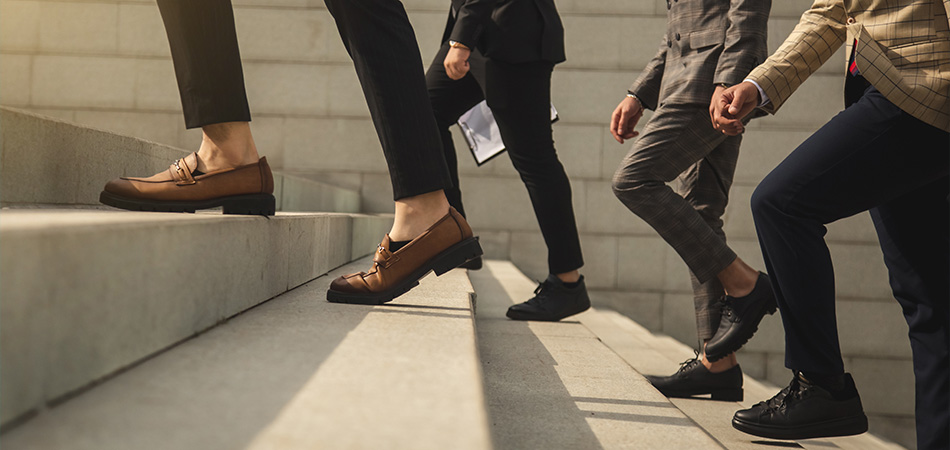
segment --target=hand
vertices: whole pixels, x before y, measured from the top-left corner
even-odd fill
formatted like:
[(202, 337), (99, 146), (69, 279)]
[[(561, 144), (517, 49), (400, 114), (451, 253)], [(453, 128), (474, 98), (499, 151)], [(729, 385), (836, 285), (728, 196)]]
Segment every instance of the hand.
[(614, 138), (620, 143), (623, 144), (625, 139), (631, 139), (639, 134), (634, 129), (643, 113), (643, 108), (638, 99), (629, 96), (624, 98), (617, 107), (611, 116), (610, 131)]
[(760, 95), (755, 85), (749, 82), (744, 82), (728, 88), (717, 87), (711, 100), (710, 107), (710, 117), (714, 128), (730, 136), (735, 136), (745, 131), (742, 121), (760, 102)]
[(469, 66), (468, 60), (472, 50), (460, 47), (452, 47), (449, 50), (444, 60), (444, 66), (449, 77), (454, 80), (458, 80), (464, 77), (468, 72), (470, 67)]

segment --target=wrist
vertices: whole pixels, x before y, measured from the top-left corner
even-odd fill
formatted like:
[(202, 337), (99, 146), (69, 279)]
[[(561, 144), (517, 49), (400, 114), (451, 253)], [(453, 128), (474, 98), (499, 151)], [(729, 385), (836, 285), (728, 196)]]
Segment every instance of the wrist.
[(638, 106), (639, 106), (639, 110), (638, 113), (643, 112), (645, 108), (642, 102), (636, 94), (630, 91), (627, 91), (626, 97), (635, 100)]
[(462, 43), (457, 41), (451, 40), (450, 39), (449, 44), (450, 48), (455, 48), (467, 50), (471, 50), (469, 47)]

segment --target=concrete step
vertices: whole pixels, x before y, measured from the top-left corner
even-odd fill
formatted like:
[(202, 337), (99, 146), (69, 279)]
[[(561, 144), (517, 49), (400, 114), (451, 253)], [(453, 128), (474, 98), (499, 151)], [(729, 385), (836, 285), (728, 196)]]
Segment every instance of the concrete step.
[(366, 269), (372, 262), (367, 258), (342, 267), (244, 313), (141, 364), (3, 434), (4, 449), (246, 449), (449, 449), (476, 450), (491, 449), (473, 321), (473, 290), (463, 270), (455, 270), (439, 278), (428, 276), (416, 289), (381, 307), (327, 303), (323, 297), (330, 280), (341, 274)]
[(723, 448), (711, 436), (652, 387), (649, 382), (607, 346), (581, 322), (571, 319), (556, 323), (512, 321), (504, 317), (507, 307), (530, 298), (536, 285), (509, 262), (487, 261), (483, 270), (468, 273), (480, 304), (476, 318), (479, 348), (485, 377), (485, 387), (494, 444), (500, 449), (543, 449), (644, 448), (648, 449)]
[[(61, 205), (100, 205), (98, 201), (99, 194), (107, 181), (118, 176), (146, 176), (167, 169), (171, 161), (185, 156), (188, 152), (165, 145), (71, 123), (3, 106), (0, 110), (0, 126), (3, 130), (2, 139), (2, 172), (0, 176), (0, 190), (4, 207), (34, 204)], [(359, 192), (316, 181), (275, 172), (275, 193), (278, 209), (285, 211), (357, 212), (361, 209)]]
[(218, 324), (224, 320), (374, 250), (374, 245), (389, 228), (392, 217), (333, 213), (280, 213), (270, 218), (251, 216), (226, 216), (214, 213), (184, 214), (82, 210), (4, 209), (0, 214), (0, 284), (4, 301), (0, 305), (0, 406), (0, 422), (7, 424), (57, 401), (140, 360)]
[[(580, 322), (618, 355), (639, 372), (646, 374), (670, 374), (676, 371), (680, 362), (693, 357), (693, 349), (667, 336), (655, 335), (629, 318), (609, 310), (598, 310), (594, 313), (580, 315)], [(670, 399), (676, 407), (705, 430), (719, 443), (729, 449), (761, 449), (763, 443), (786, 446), (780, 442), (749, 436), (734, 429), (730, 423), (732, 415), (736, 410), (749, 407), (774, 395), (780, 388), (770, 384), (760, 382), (746, 375), (744, 379), (745, 399), (741, 402), (723, 402), (704, 399)], [(870, 434), (839, 438), (796, 440), (797, 448), (814, 449), (824, 449), (828, 448), (898, 450), (904, 448)]]

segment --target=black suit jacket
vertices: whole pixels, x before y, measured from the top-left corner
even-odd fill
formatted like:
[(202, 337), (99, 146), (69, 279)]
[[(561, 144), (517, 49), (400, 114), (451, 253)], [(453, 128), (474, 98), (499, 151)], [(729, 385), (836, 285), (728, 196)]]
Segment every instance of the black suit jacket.
[(497, 60), (510, 63), (518, 63), (546, 61), (556, 64), (565, 60), (563, 27), (553, 0), (452, 0), (452, 6), (442, 41), (451, 40), (459, 42), (471, 48), (477, 48), (484, 56)]

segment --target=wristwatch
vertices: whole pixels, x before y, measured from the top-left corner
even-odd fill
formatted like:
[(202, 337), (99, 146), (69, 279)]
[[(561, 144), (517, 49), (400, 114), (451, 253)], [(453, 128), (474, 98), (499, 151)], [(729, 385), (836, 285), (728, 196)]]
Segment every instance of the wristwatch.
[(640, 112), (644, 111), (645, 107), (643, 103), (636, 94), (632, 93), (634, 92), (627, 91), (626, 97), (636, 99), (640, 107)]
[(471, 49), (467, 46), (459, 42), (452, 40), (449, 41), (449, 46), (452, 48), (460, 48), (468, 50), (470, 50)]

